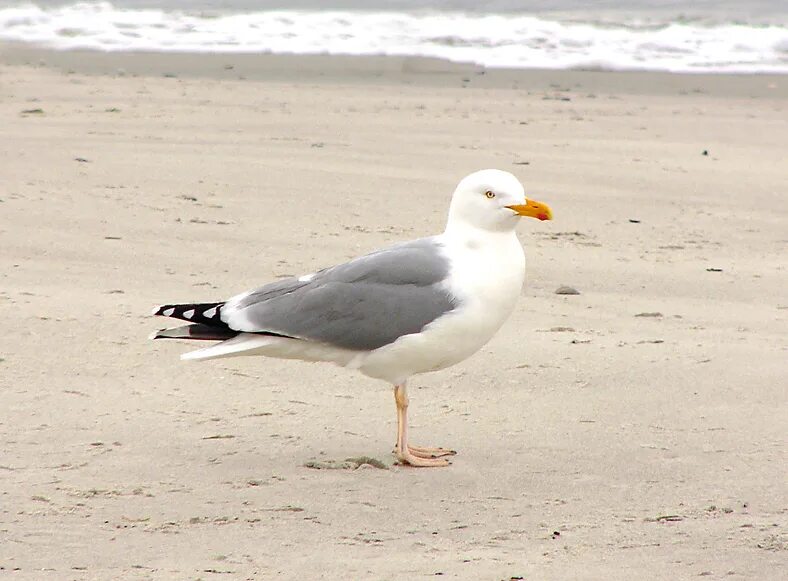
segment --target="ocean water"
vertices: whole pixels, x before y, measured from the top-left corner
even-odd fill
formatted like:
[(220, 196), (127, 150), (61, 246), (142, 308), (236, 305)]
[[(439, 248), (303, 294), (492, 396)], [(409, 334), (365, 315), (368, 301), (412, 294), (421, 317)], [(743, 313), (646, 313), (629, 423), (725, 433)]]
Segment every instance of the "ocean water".
[(0, 40), (23, 42), (59, 49), (83, 48), (107, 51), (158, 51), (244, 53), (428, 56), (492, 67), (569, 69), (652, 70), (679, 72), (757, 72), (788, 73), (788, 0), (702, 0), (678, 2), (671, 0), (586, 0), (494, 0), (482, 3), (469, 0), (434, 0), (420, 3), (413, 0), (294, 0), (287, 2), (266, 0), (186, 1), (118, 0), (111, 2), (36, 1), (0, 0)]

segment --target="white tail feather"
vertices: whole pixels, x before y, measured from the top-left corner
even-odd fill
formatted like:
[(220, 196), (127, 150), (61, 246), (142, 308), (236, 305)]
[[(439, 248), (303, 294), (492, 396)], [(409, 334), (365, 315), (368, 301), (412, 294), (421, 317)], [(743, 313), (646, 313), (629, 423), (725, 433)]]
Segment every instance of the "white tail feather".
[(181, 360), (200, 360), (227, 357), (250, 355), (256, 355), (255, 351), (268, 345), (272, 342), (272, 337), (243, 333), (242, 334), (209, 347), (185, 353), (180, 356)]

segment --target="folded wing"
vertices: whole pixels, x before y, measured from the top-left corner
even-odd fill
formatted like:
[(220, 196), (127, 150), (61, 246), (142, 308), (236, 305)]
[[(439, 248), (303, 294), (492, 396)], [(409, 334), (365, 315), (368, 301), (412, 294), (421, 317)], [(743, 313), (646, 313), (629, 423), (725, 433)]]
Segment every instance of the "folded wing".
[(272, 334), (324, 343), (336, 347), (353, 350), (372, 350), (391, 343), (401, 336), (420, 332), (426, 325), (457, 307), (457, 299), (449, 294), (446, 282), (450, 266), (440, 243), (433, 237), (398, 245), (307, 276), (280, 281), (234, 297), (221, 306), (220, 317), (228, 328), (238, 332)]

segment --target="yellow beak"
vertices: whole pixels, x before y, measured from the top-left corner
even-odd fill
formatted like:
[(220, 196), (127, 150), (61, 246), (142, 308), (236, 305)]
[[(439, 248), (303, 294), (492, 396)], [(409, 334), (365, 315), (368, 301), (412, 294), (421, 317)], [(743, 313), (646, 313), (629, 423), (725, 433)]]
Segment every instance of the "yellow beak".
[(521, 216), (533, 217), (542, 220), (552, 220), (552, 211), (548, 205), (534, 200), (526, 200), (526, 204), (514, 205), (506, 206), (510, 209), (514, 211)]

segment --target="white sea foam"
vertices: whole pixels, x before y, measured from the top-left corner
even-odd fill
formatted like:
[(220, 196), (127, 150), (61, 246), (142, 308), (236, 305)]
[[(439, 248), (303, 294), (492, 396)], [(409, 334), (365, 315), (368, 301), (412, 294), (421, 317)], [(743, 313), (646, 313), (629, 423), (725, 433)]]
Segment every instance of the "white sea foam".
[(634, 69), (685, 72), (767, 72), (788, 73), (788, 28), (780, 26), (715, 25), (707, 26), (679, 22), (655, 26), (605, 26), (572, 22), (562, 22), (524, 15), (436, 13), (305, 11), (269, 11), (208, 16), (177, 11), (118, 9), (107, 3), (81, 3), (44, 9), (30, 4), (0, 9), (0, 39), (39, 44), (58, 49), (86, 48), (109, 51), (256, 52), (283, 54), (404, 55), (435, 57), (495, 67), (567, 69), (571, 68)]

